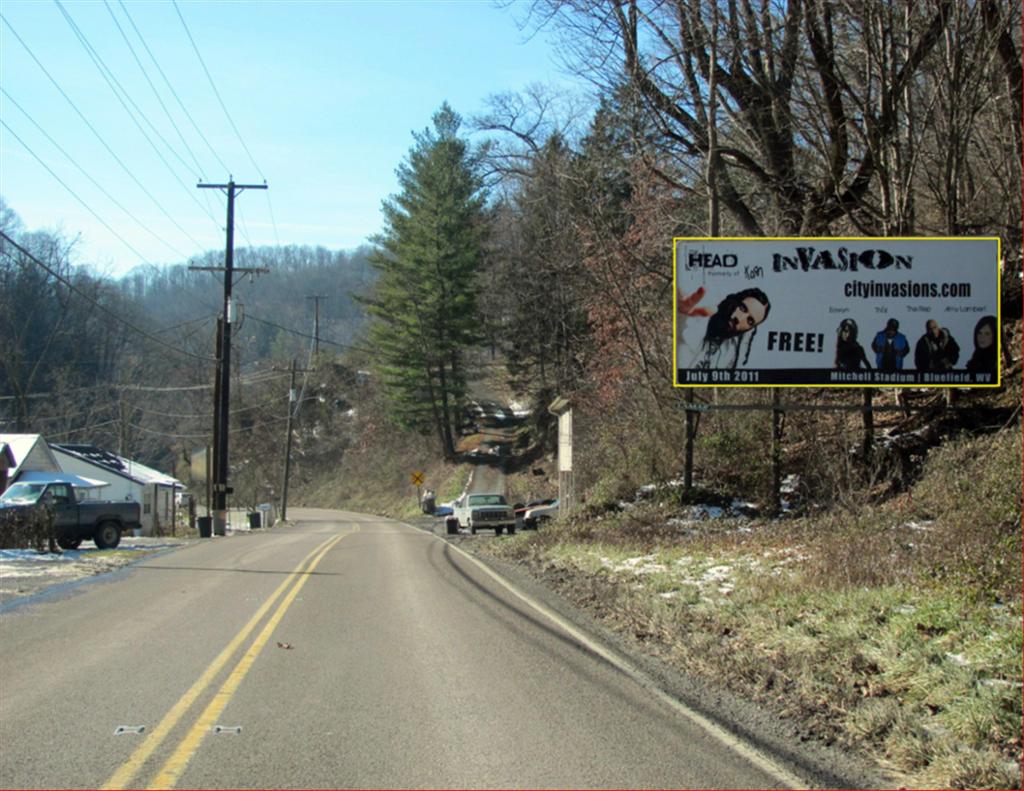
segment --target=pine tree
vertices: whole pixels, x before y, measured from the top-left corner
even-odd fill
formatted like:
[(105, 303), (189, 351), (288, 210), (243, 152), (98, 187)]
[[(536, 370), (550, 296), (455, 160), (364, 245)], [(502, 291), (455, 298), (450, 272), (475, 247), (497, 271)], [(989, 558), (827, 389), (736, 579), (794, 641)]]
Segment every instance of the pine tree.
[(377, 355), (376, 368), (392, 406), (394, 420), (401, 426), (425, 432), (436, 430), (445, 458), (454, 458), (454, 434), (467, 389), (463, 360), (465, 350), (479, 341), (475, 275), (481, 263), (487, 231), (486, 197), (479, 171), (479, 156), (459, 134), (461, 119), (446, 102), (433, 117), (433, 128), (413, 136), (416, 142), (397, 172), (401, 191), (384, 202), (385, 230), (373, 240), (378, 247), (370, 262), (380, 274), (373, 297), (365, 300), (371, 317), (369, 340)]

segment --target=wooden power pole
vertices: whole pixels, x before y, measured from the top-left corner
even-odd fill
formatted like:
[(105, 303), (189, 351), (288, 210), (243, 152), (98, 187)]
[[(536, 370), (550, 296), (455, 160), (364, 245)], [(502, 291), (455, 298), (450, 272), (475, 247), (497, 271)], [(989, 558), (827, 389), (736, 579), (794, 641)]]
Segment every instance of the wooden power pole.
[(227, 518), (227, 496), (232, 492), (228, 485), (228, 448), (230, 405), (231, 337), (231, 326), (233, 318), (232, 291), (235, 273), (248, 274), (267, 273), (267, 268), (234, 268), (234, 203), (236, 195), (247, 189), (267, 189), (266, 183), (255, 185), (240, 185), (229, 179), (228, 184), (196, 184), (199, 189), (220, 189), (227, 197), (226, 247), (224, 267), (189, 267), (190, 270), (224, 272), (223, 314), (220, 325), (217, 382), (214, 407), (215, 419), (213, 487), (213, 531), (215, 535), (224, 535)]

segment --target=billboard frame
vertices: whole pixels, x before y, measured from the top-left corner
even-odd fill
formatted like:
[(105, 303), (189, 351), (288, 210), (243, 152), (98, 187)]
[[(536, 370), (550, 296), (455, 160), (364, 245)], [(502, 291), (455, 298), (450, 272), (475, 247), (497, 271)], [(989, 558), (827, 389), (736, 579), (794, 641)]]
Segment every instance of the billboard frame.
[[(672, 236), (672, 340), (673, 388), (688, 390), (711, 387), (742, 388), (759, 388), (874, 389), (997, 389), (1003, 387), (1002, 344), (1002, 239), (998, 236), (942, 236), (697, 236)], [(678, 296), (679, 292), (678, 269), (678, 243), (720, 243), (729, 241), (750, 242), (814, 242), (947, 241), (988, 241), (996, 244), (996, 358), (996, 379), (990, 383), (881, 383), (877, 382), (861, 383), (785, 383), (781, 382), (741, 383), (708, 381), (679, 383), (678, 379), (680, 370), (678, 356)]]

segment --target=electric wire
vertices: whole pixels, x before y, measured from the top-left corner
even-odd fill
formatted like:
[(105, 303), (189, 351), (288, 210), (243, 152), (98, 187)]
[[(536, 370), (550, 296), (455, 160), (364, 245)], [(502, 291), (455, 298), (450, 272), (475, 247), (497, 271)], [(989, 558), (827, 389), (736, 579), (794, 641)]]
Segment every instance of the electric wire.
[(141, 32), (135, 23), (127, 7), (122, 0), (117, 0), (125, 15), (167, 87), (177, 102), (182, 111), (188, 119), (197, 133), (226, 174), (231, 171), (213, 147), (182, 101), (146, 42)]
[(257, 164), (229, 112), (217, 88), (215, 83), (183, 16), (176, 0), (172, 0), (173, 5), (200, 64), (221, 107), (227, 119), (243, 148), (260, 177), (266, 182), (266, 178)]
[[(231, 172), (212, 146), (199, 125), (198, 125), (173, 86), (147, 42), (141, 31), (136, 24), (123, 0), (118, 0), (119, 6), (163, 81), (164, 84), (191, 125), (193, 129), (219, 164), (225, 174)], [(206, 191), (202, 191), (203, 200), (209, 208), (211, 199)], [(224, 230), (222, 226), (220, 230)]]
[[(140, 133), (166, 168), (172, 177), (181, 187), (195, 204), (219, 227), (217, 220), (211, 211), (199, 200), (194, 191), (187, 186), (157, 147), (136, 117), (135, 112), (145, 121), (164, 145), (187, 170), (191, 171), (191, 168), (156, 128), (127, 92), (90, 43), (59, 0), (54, 0), (65, 19), (121, 105), (138, 129)], [(200, 173), (193, 173), (194, 178), (201, 179)], [(129, 102), (134, 109), (135, 113), (128, 107)]]
[(110, 425), (116, 424), (122, 422), (118, 419), (114, 419), (106, 422), (71, 430), (57, 434), (47, 434), (47, 440), (55, 440), (74, 435), (90, 431)]
[(203, 169), (190, 145), (189, 145), (166, 105), (131, 43), (108, 1), (103, 0), (104, 5), (139, 69), (168, 120), (195, 166), (194, 174), (202, 180), (201, 176)]
[[(131, 423), (126, 423), (128, 427), (135, 429), (144, 433), (175, 439), (195, 439), (208, 438), (211, 432), (192, 434), (183, 434), (166, 432), (141, 426)], [(228, 434), (236, 434), (249, 432), (262, 427), (287, 421), (287, 417), (268, 417), (266, 420), (248, 427), (242, 427), (228, 430)]]
[(135, 333), (161, 346), (178, 354), (207, 362), (215, 362), (215, 358), (196, 354), (169, 344), (156, 336), (136, 326), (119, 315), (114, 311), (103, 305), (81, 290), (70, 281), (40, 260), (4, 232), (0, 230), (0, 238), (6, 241), (25, 256), (75, 293)]
[[(283, 326), (274, 322), (260, 318), (248, 312), (247, 318), (266, 325), (295, 335), (301, 337), (315, 340), (316, 336)], [(348, 350), (363, 352), (370, 354), (376, 354), (374, 350), (363, 347), (335, 342), (320, 336), (319, 341), (320, 343)]]
[[(22, 396), (0, 396), (0, 401), (10, 401), (22, 399), (51, 398), (55, 396), (97, 390), (115, 390), (121, 392), (142, 392), (159, 393), (172, 392), (179, 393), (191, 391), (208, 390), (213, 388), (214, 384), (206, 384), (175, 386), (154, 386), (109, 383), (105, 384), (84, 386), (79, 388), (63, 389), (59, 392), (39, 392), (26, 394)], [(276, 372), (247, 379), (243, 377), (235, 383), (248, 386), (284, 378), (289, 374)]]
[(122, 169), (173, 225), (200, 250), (205, 250), (205, 246), (197, 240), (188, 232), (180, 224), (152, 194), (113, 150), (103, 137), (88, 120), (69, 96), (36, 56), (27, 44), (4, 16), (0, 13), (0, 18), (33, 60), (106, 150)]
[[(172, 0), (175, 9), (199, 62), (222, 109), (231, 127), (235, 133), (242, 147), (256, 171), (266, 185), (267, 180), (265, 175), (255, 160), (225, 104), (183, 16), (176, 0)], [(276, 244), (280, 247), (280, 239), (268, 189), (266, 197)]]
[(97, 181), (55, 140), (29, 114), (1, 85), (0, 91), (57, 150), (64, 155), (66, 159), (106, 197), (126, 215), (151, 236), (183, 259), (187, 259), (187, 255), (161, 237), (152, 230)]
[(143, 262), (153, 266), (149, 260), (111, 226), (40, 158), (4, 120), (0, 117), (0, 123), (50, 175), (59, 183), (98, 221), (114, 236), (120, 241), (135, 255)]

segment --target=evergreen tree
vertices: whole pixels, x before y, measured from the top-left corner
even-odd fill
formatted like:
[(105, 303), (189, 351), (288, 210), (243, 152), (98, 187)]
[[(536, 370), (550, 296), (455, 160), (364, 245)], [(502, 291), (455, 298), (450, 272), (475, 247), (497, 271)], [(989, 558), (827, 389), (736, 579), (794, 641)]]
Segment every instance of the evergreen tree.
[(479, 171), (479, 156), (459, 134), (461, 119), (446, 102), (433, 117), (433, 128), (413, 136), (416, 142), (397, 172), (402, 191), (384, 202), (385, 230), (374, 239), (377, 249), (370, 262), (380, 274), (372, 298), (365, 299), (371, 319), (369, 340), (377, 355), (376, 368), (392, 406), (394, 420), (403, 427), (424, 431), (436, 430), (445, 458), (454, 458), (454, 434), (467, 387), (462, 359), (465, 349), (479, 340), (475, 276), (481, 262), (488, 227), (483, 186)]

